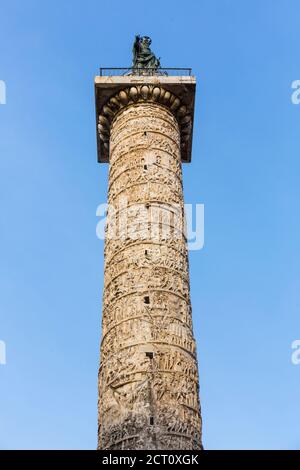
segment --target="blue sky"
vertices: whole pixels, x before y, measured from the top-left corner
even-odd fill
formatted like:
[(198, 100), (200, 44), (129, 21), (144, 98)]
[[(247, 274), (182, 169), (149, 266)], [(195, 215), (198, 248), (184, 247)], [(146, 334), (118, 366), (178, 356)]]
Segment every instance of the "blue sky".
[(291, 342), (300, 338), (299, 170), (299, 137), (300, 107), (291, 103), (291, 82), (300, 78), (300, 62), (298, 50), (300, 3), (296, 0), (197, 0), (178, 3), (171, 1), (122, 1), (10, 0), (1, 3), (0, 56), (0, 80), (6, 81), (7, 105), (0, 105), (0, 194), (1, 198), (0, 231), (0, 339), (7, 344), (7, 365), (0, 365), (0, 449), (95, 449), (97, 435), (97, 380), (103, 276), (103, 243), (96, 238), (96, 206), (106, 200), (108, 166), (97, 164), (93, 80), (100, 66), (126, 66), (130, 64), (133, 37), (138, 33), (152, 36), (152, 47), (164, 66), (192, 67), (197, 79), (197, 94), (192, 163), (184, 167), (185, 202), (205, 204), (205, 245), (203, 250), (190, 252), (190, 264), (194, 327), (197, 340), (200, 372), (204, 447), (210, 449), (300, 449), (299, 408), (300, 367), (291, 363)]

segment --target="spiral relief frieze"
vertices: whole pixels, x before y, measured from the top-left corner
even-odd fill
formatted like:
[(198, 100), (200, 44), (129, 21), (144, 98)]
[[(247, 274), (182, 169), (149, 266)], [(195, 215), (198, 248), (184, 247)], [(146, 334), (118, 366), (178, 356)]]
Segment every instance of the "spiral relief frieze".
[(196, 347), (193, 333), (190, 294), (188, 259), (184, 227), (184, 208), (181, 161), (181, 152), (191, 131), (191, 118), (186, 107), (176, 95), (160, 86), (152, 85), (128, 86), (110, 97), (103, 106), (98, 119), (98, 131), (102, 142), (109, 152), (108, 216), (105, 245), (105, 266), (102, 323), (101, 358), (99, 373), (99, 440), (98, 445), (100, 449), (201, 449), (201, 422)]

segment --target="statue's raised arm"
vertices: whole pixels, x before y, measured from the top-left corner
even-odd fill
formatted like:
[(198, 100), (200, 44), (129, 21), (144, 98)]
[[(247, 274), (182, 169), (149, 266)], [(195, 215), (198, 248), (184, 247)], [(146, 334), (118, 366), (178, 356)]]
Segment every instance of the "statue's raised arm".
[(140, 43), (141, 37), (138, 35), (135, 36), (135, 40), (134, 42), (132, 51), (133, 59), (132, 65), (134, 68), (137, 61), (140, 48)]

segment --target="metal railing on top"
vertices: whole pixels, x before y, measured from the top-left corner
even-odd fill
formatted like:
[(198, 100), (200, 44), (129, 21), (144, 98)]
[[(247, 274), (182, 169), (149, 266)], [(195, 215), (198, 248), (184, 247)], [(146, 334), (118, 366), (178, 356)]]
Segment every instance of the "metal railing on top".
[(148, 76), (153, 76), (157, 75), (162, 76), (167, 76), (171, 75), (176, 76), (191, 76), (192, 70), (191, 68), (175, 68), (171, 67), (165, 68), (137, 68), (129, 67), (125, 68), (105, 67), (100, 67), (100, 76), (125, 76), (129, 75)]

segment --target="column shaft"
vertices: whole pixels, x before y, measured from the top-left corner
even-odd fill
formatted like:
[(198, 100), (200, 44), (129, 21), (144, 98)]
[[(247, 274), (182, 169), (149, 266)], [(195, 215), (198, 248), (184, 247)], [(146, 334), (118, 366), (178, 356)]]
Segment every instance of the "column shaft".
[(99, 374), (99, 449), (201, 449), (201, 423), (195, 341), (193, 336), (189, 286), (188, 257), (183, 227), (183, 198), (179, 124), (168, 107), (148, 101), (130, 105), (120, 110), (112, 122), (110, 136), (109, 202), (107, 232), (105, 243), (105, 268), (102, 325), (101, 358)]

